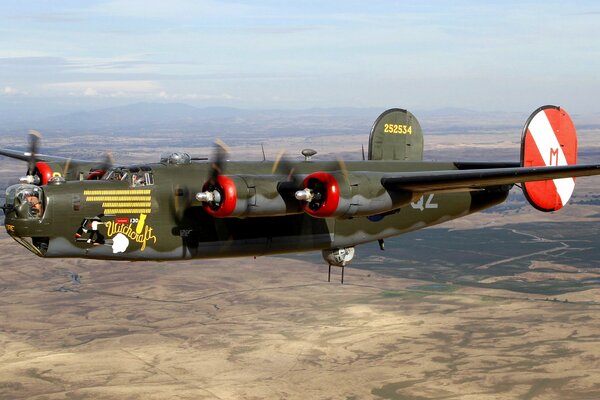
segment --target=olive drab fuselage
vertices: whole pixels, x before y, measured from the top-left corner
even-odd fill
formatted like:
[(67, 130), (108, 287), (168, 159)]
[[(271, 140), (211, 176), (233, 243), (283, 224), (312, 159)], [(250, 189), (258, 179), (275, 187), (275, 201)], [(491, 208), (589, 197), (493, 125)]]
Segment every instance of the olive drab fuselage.
[[(142, 166), (151, 182), (138, 183), (130, 179), (77, 180), (71, 181), (58, 180), (42, 186), (44, 210), (41, 216), (18, 216), (16, 212), (9, 212), (5, 219), (7, 232), (33, 252), (43, 257), (84, 257), (100, 259), (152, 260), (274, 254), (295, 251), (319, 250), (346, 247), (369, 242), (437, 224), (498, 204), (506, 198), (510, 186), (501, 186), (474, 192), (447, 193), (419, 195), (411, 194), (403, 200), (405, 205), (396, 209), (367, 216), (352, 217), (322, 218), (311, 215), (298, 206), (286, 208), (284, 215), (270, 216), (223, 217), (210, 215), (194, 195), (201, 190), (210, 171), (210, 162), (175, 165), (159, 163)], [(245, 192), (236, 193), (249, 209), (267, 203), (260, 196), (278, 196), (269, 182), (286, 182), (285, 175), (272, 175), (273, 162), (228, 162), (224, 176), (269, 177), (249, 183)], [(452, 163), (437, 163), (386, 161), (360, 161), (346, 163), (349, 175), (361, 177), (358, 187), (372, 172), (377, 179), (382, 173), (398, 174), (404, 171), (448, 170), (458, 168)], [(297, 175), (306, 176), (319, 171), (331, 169), (332, 162), (303, 161), (293, 164)], [(355, 196), (355, 203), (366, 202), (359, 196)]]

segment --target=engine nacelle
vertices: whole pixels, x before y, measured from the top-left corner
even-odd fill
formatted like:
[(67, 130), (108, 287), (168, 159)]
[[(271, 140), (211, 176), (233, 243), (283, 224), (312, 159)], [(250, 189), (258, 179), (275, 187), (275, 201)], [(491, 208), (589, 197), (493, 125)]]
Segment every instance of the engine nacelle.
[(47, 184), (50, 179), (52, 178), (53, 174), (53, 172), (51, 166), (44, 162), (37, 162), (35, 165), (35, 169), (36, 169), (41, 179), (41, 184), (43, 185)]
[[(77, 179), (77, 175), (82, 176), (78, 179), (82, 179), (93, 180), (98, 180), (102, 178), (105, 172), (103, 169), (99, 169), (94, 163), (80, 163), (77, 167), (69, 169), (68, 167), (70, 163), (69, 161), (64, 162), (48, 161), (50, 162), (39, 161), (35, 163), (35, 167), (32, 175), (28, 175), (20, 179), (23, 183), (42, 185), (46, 185), (55, 178), (62, 177), (68, 180), (71, 179)], [(90, 168), (88, 173), (81, 171)], [(69, 173), (70, 177), (66, 176), (65, 173)]]
[[(292, 197), (282, 196), (278, 190), (280, 180), (273, 176), (239, 175), (219, 175), (214, 182), (209, 181), (204, 184), (202, 191), (196, 194), (196, 199), (202, 203), (206, 212), (214, 217), (222, 218), (229, 217), (245, 217), (278, 216), (302, 213), (301, 204)], [(281, 177), (282, 182), (286, 177)]]
[(52, 166), (45, 162), (40, 161), (35, 163), (33, 172), (31, 175), (27, 175), (19, 179), (21, 182), (26, 184), (45, 185), (50, 181), (55, 174), (54, 174)]
[(294, 197), (303, 202), (304, 211), (315, 217), (325, 218), (329, 217), (344, 218), (375, 215), (393, 210), (408, 204), (413, 200), (413, 192), (391, 192), (385, 189), (381, 183), (381, 178), (386, 174), (379, 172), (356, 172), (345, 174), (340, 171), (330, 172), (316, 172), (307, 176), (303, 182), (304, 189), (296, 192)]

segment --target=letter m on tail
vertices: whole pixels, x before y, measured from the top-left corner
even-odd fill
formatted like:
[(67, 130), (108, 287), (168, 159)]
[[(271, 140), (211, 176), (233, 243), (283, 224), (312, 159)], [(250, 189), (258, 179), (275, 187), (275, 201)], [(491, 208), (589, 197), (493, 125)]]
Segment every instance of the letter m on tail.
[(557, 148), (550, 148), (550, 158), (548, 166), (553, 166), (551, 165), (558, 166), (559, 164), (559, 149)]

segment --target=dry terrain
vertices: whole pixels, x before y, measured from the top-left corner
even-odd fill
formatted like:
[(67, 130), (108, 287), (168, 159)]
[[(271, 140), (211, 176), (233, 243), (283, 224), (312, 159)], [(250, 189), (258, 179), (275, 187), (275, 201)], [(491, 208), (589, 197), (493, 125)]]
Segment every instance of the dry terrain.
[(0, 279), (0, 399), (306, 399), (504, 399), (592, 399), (600, 397), (600, 292), (594, 290), (561, 296), (554, 301), (511, 292), (467, 288), (438, 292), (418, 282), (353, 269), (347, 270), (347, 284), (327, 283), (324, 266), (282, 258), (251, 258), (170, 263), (114, 263), (83, 260), (43, 260), (27, 253), (3, 233), (0, 241), (4, 262)]
[[(322, 399), (600, 399), (600, 290), (594, 289), (552, 297), (472, 287), (442, 286), (350, 268), (346, 273), (346, 285), (326, 282), (326, 267), (297, 258), (250, 258), (170, 263), (124, 263), (83, 260), (47, 260), (35, 257), (1, 232), (0, 251), (3, 259), (0, 277), (0, 399)], [(496, 135), (426, 135), (426, 159), (441, 159), (518, 160), (520, 134), (515, 131), (498, 140)], [(542, 214), (528, 208), (520, 198), (512, 209), (479, 214), (445, 224), (441, 228), (464, 229), (529, 222), (556, 221), (572, 224), (598, 219), (598, 205), (568, 207), (556, 214)], [(367, 132), (361, 135), (302, 138), (278, 138), (267, 143), (267, 157), (273, 159), (278, 149), (286, 147), (291, 155), (306, 147), (315, 147), (324, 159), (340, 152), (359, 160), (360, 146), (368, 140)], [(108, 138), (118, 163), (157, 159), (165, 140), (136, 142), (129, 139)], [(510, 279), (536, 280), (595, 277), (597, 271), (532, 259), (532, 270)], [(83, 138), (54, 139), (43, 147), (45, 153), (99, 159), (103, 150), (94, 145), (84, 149), (74, 144), (90, 141)], [(3, 159), (0, 165), (1, 184), (7, 186), (25, 171), (24, 163)], [(256, 143), (233, 147), (231, 159), (262, 159), (260, 146)], [(574, 200), (584, 200), (597, 193), (599, 178), (579, 180)], [(595, 131), (581, 132), (580, 143), (595, 152)], [(192, 143), (184, 149), (198, 156), (211, 154), (210, 148)], [(2, 147), (22, 146), (23, 138), (6, 139)]]

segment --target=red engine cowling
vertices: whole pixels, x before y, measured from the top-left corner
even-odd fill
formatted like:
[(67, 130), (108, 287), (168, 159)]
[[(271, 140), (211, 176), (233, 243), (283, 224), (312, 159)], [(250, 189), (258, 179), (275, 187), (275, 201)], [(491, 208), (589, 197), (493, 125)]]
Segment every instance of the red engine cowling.
[(39, 174), (41, 185), (46, 185), (53, 175), (53, 172), (51, 168), (47, 163), (43, 162), (38, 162), (34, 165)]
[(220, 175), (213, 181), (209, 181), (204, 184), (201, 192), (196, 194), (196, 200), (202, 203), (204, 210), (213, 217), (222, 218), (230, 217), (237, 218), (279, 216), (296, 214), (304, 212), (316, 218), (348, 218), (373, 215), (388, 212), (409, 204), (412, 199), (412, 192), (391, 192), (386, 190), (381, 183), (384, 172), (357, 172), (345, 173), (341, 171), (326, 172), (320, 171), (312, 173), (304, 178), (302, 184), (303, 189), (296, 191), (292, 199), (287, 191), (281, 191), (280, 180), (273, 176), (247, 175)]
[(202, 189), (204, 192), (211, 191), (217, 191), (221, 197), (218, 202), (206, 202), (202, 205), (207, 213), (215, 217), (227, 217), (232, 215), (236, 207), (237, 199), (237, 190), (235, 182), (228, 176), (221, 175), (217, 177), (215, 182), (211, 182), (209, 181), (204, 184)]
[(291, 202), (278, 192), (279, 180), (271, 176), (243, 175), (220, 175), (213, 181), (206, 182), (203, 186), (202, 192), (196, 194), (196, 200), (202, 202), (204, 210), (211, 216), (219, 218), (231, 217), (236, 218), (278, 216), (303, 213), (297, 201)]
[(392, 211), (409, 204), (413, 196), (412, 192), (392, 192), (385, 189), (381, 183), (381, 179), (386, 175), (381, 172), (349, 172), (335, 171), (330, 173), (320, 171), (308, 175), (303, 181), (303, 189), (295, 193), (296, 199), (301, 201), (304, 211), (313, 217), (326, 218), (330, 217), (339, 218), (348, 218), (369, 216)]
[(336, 178), (331, 174), (324, 172), (316, 172), (307, 176), (303, 181), (303, 187), (312, 191), (313, 197), (310, 201), (305, 202), (303, 205), (304, 210), (309, 214), (316, 217), (324, 218), (332, 216), (336, 213), (340, 204), (340, 186)]
[(92, 170), (87, 176), (85, 179), (88, 180), (99, 180), (103, 177), (106, 172), (105, 170), (99, 169), (95, 169), (97, 170)]

